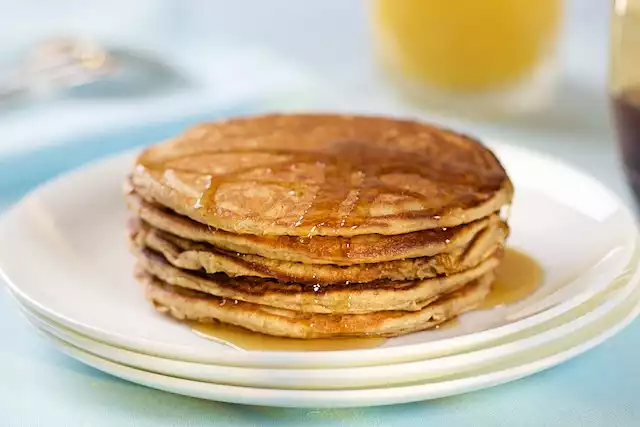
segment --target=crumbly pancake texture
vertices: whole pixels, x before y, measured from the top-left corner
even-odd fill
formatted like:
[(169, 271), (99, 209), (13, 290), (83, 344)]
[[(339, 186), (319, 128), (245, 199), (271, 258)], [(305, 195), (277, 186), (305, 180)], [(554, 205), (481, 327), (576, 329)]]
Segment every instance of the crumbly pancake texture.
[(132, 186), (142, 198), (159, 204), (202, 224), (232, 233), (271, 236), (351, 236), (376, 234), (395, 235), (442, 227), (454, 227), (486, 217), (511, 201), (512, 186), (503, 168), (492, 152), (475, 139), (433, 126), (411, 121), (377, 117), (334, 115), (300, 115), (292, 114), (242, 118), (195, 126), (175, 138), (148, 148), (138, 157), (131, 179)]
[(147, 298), (153, 303), (157, 310), (181, 320), (208, 322), (218, 321), (242, 327), (257, 332), (277, 336), (303, 339), (364, 336), (395, 336), (428, 329), (475, 308), (481, 303), (489, 292), (493, 278), (490, 274), (472, 282), (457, 291), (440, 298), (418, 311), (386, 311), (362, 314), (322, 314), (306, 313), (271, 307), (235, 300), (224, 299), (203, 293), (169, 285), (146, 273), (140, 272), (137, 277), (144, 285)]
[(275, 260), (255, 255), (235, 253), (219, 249), (209, 244), (194, 242), (154, 228), (139, 220), (133, 218), (129, 224), (129, 233), (133, 244), (142, 249), (148, 249), (160, 254), (173, 266), (184, 270), (203, 271), (210, 274), (223, 273), (230, 277), (254, 277), (275, 279), (284, 282), (294, 282), (310, 284), (363, 283), (381, 280), (416, 280), (454, 274), (476, 266), (491, 256), (504, 245), (507, 232), (506, 228), (494, 238), (493, 234), (488, 232), (480, 233), (467, 247), (429, 257), (424, 257), (385, 262), (342, 266), (330, 264), (318, 264), (314, 265), (287, 261)]
[(290, 236), (268, 236), (232, 233), (199, 223), (160, 206), (146, 201), (134, 192), (129, 191), (126, 196), (126, 202), (132, 214), (156, 228), (191, 241), (208, 243), (219, 249), (245, 254), (252, 254), (276, 260), (289, 261), (311, 264), (325, 264), (348, 265), (381, 262), (431, 256), (466, 249), (474, 239), (480, 238), (487, 242), (499, 240), (500, 236), (508, 231), (505, 222), (496, 214), (460, 226), (443, 229), (432, 229), (397, 235), (384, 235), (376, 234), (347, 237), (323, 236), (302, 237)]

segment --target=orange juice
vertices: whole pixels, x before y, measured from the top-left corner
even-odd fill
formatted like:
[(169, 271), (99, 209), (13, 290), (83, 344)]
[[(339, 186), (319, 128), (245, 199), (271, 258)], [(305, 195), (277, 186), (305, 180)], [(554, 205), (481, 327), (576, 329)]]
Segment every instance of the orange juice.
[(374, 0), (373, 18), (383, 59), (387, 68), (404, 77), (432, 87), (457, 92), (476, 92), (516, 84), (530, 76), (553, 50), (561, 15), (561, 0)]

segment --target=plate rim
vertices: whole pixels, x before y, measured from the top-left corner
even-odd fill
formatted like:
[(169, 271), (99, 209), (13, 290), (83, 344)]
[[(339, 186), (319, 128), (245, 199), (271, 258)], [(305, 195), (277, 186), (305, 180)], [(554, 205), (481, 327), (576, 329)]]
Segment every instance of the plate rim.
[[(524, 364), (467, 378), (455, 379), (441, 385), (439, 390), (423, 391), (427, 384), (417, 384), (408, 386), (345, 390), (284, 390), (244, 387), (205, 383), (166, 376), (118, 364), (94, 355), (76, 347), (62, 342), (44, 331), (34, 328), (57, 349), (80, 362), (113, 376), (151, 388), (173, 393), (215, 401), (266, 406), (293, 407), (329, 407), (333, 408), (344, 407), (380, 406), (435, 399), (480, 390), (507, 383), (542, 371), (574, 358), (600, 344), (626, 328), (640, 313), (640, 293), (637, 288), (635, 298), (629, 303), (629, 307), (620, 308), (618, 315), (608, 328), (600, 330), (583, 341), (554, 353)], [(284, 402), (273, 402), (283, 397), (274, 399), (274, 394), (291, 393)], [(227, 400), (211, 397), (211, 391), (205, 388), (217, 390), (218, 396), (226, 393)], [(183, 385), (180, 387), (167, 385), (166, 381)], [(148, 378), (164, 381), (159, 385)], [(237, 398), (229, 400), (228, 395), (234, 393)], [(134, 380), (130, 379), (132, 375), (145, 378)], [(196, 392), (188, 387), (197, 387)]]
[[(91, 336), (129, 350), (169, 358), (203, 363), (226, 364), (233, 366), (251, 364), (250, 360), (238, 362), (239, 356), (248, 354), (259, 357), (263, 364), (267, 358), (270, 366), (289, 365), (302, 357), (306, 359), (302, 365), (312, 365), (320, 361), (333, 363), (337, 366), (348, 366), (344, 359), (371, 360), (408, 361), (421, 356), (415, 354), (435, 354), (443, 351), (448, 354), (461, 351), (466, 348), (513, 334), (557, 316), (587, 301), (587, 296), (573, 305), (560, 304), (528, 317), (497, 327), (474, 333), (428, 342), (410, 344), (393, 347), (383, 347), (368, 349), (319, 352), (299, 352), (239, 351), (232, 349), (217, 349), (217, 357), (203, 357), (193, 354), (193, 349), (187, 346), (177, 345), (165, 345), (156, 341), (132, 339), (126, 336), (91, 327), (47, 308), (24, 293), (10, 277), (3, 266), (4, 261), (0, 258), (0, 273), (11, 289), (33, 304), (49, 317), (74, 330), (80, 330), (85, 335)], [(16, 214), (26, 201), (60, 181), (76, 178), (111, 163), (117, 164), (123, 162), (134, 154), (134, 149), (96, 160), (58, 176), (38, 186), (3, 214), (0, 220), (0, 225), (4, 226)], [(626, 216), (631, 217), (630, 210), (619, 197), (596, 179), (588, 174), (557, 158), (532, 150), (495, 141), (484, 141), (493, 149), (506, 149), (529, 156), (536, 157), (545, 162), (553, 162), (569, 173), (576, 174), (593, 185), (597, 186), (611, 197)], [(218, 357), (222, 352), (227, 355)]]
[[(453, 369), (458, 374), (490, 365), (495, 366), (502, 360), (513, 358), (523, 352), (548, 346), (581, 329), (594, 327), (603, 322), (603, 317), (620, 308), (631, 294), (637, 293), (640, 301), (640, 270), (637, 270), (625, 283), (611, 284), (612, 289), (607, 289), (593, 298), (601, 301), (591, 310), (577, 315), (555, 327), (546, 328), (527, 336), (492, 347), (485, 347), (466, 353), (457, 354), (435, 359), (426, 359), (384, 366), (385, 375), (381, 375), (375, 380), (381, 383), (365, 385), (346, 385), (330, 389), (343, 389), (359, 387), (378, 387), (384, 384), (399, 386), (413, 381), (389, 382), (388, 377), (394, 378), (400, 375), (408, 376), (414, 373), (406, 371), (423, 372), (429, 363), (440, 364), (452, 360), (462, 359), (458, 366), (449, 366), (446, 372), (439, 373), (434, 369), (431, 375), (417, 378), (416, 381), (428, 381), (452, 375)], [(315, 386), (311, 388), (300, 388), (291, 384), (282, 387), (252, 384), (248, 382), (244, 384), (231, 382), (236, 380), (218, 380), (210, 378), (205, 379), (185, 376), (168, 368), (164, 373), (155, 368), (143, 367), (147, 359), (153, 359), (153, 367), (166, 362), (176, 365), (187, 365), (182, 369), (218, 369), (223, 372), (235, 371), (236, 378), (260, 378), (268, 372), (278, 378), (294, 371), (295, 382), (309, 381), (319, 373), (325, 383), (357, 373), (363, 378), (370, 378), (371, 374), (381, 371), (379, 366), (350, 367), (342, 368), (292, 369), (257, 368), (204, 364), (156, 357), (109, 345), (82, 335), (75, 331), (69, 330), (49, 319), (33, 311), (14, 296), (18, 305), (30, 322), (67, 343), (99, 357), (121, 364), (167, 376), (173, 376), (184, 379), (245, 387), (292, 388), (303, 390), (323, 389), (328, 386)], [(101, 346), (121, 354), (139, 359), (135, 362), (118, 360), (95, 349), (79, 344), (78, 340)], [(543, 339), (522, 347), (520, 343), (544, 337)], [(478, 359), (474, 364), (463, 362), (474, 357)], [(486, 354), (497, 350), (500, 354)], [(502, 352), (507, 347), (510, 352)]]

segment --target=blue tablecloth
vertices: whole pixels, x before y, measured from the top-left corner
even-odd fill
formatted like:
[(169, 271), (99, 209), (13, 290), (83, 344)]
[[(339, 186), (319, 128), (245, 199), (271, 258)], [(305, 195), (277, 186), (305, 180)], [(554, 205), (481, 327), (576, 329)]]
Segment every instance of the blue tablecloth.
[[(245, 426), (401, 426), (621, 426), (636, 427), (640, 425), (640, 323), (636, 322), (614, 338), (588, 353), (558, 367), (519, 381), (491, 389), (434, 401), (375, 408), (335, 409), (287, 409), (255, 407), (204, 401), (171, 394), (128, 383), (85, 366), (57, 352), (26, 326), (5, 291), (0, 294), (0, 427), (61, 427), (65, 426), (112, 427)], [(211, 116), (188, 117), (164, 124), (130, 129), (116, 133), (81, 137), (44, 149), (0, 159), (0, 205), (5, 207), (37, 184), (57, 174), (103, 155), (153, 142), (176, 133), (188, 124)], [(248, 112), (246, 107), (220, 113), (215, 116)]]

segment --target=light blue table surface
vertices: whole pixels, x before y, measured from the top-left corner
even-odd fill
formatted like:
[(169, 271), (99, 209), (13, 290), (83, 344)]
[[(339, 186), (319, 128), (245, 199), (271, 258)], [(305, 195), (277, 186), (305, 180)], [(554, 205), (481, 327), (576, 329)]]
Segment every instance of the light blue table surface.
[[(640, 323), (636, 322), (617, 336), (590, 352), (558, 367), (519, 381), (491, 389), (434, 401), (374, 408), (338, 409), (285, 409), (256, 407), (210, 402), (171, 394), (128, 383), (85, 366), (59, 353), (30, 330), (16, 310), (6, 292), (0, 292), (0, 427), (61, 427), (65, 426), (112, 427), (243, 426), (387, 426), (622, 426), (637, 427), (640, 423)], [(170, 123), (130, 129), (116, 133), (80, 137), (42, 150), (0, 158), (0, 195), (2, 206), (6, 206), (34, 186), (52, 176), (100, 156), (152, 142), (175, 133), (190, 123), (206, 117), (187, 117)], [(236, 108), (217, 116), (247, 112), (247, 108)], [(37, 260), (24, 260), (32, 263), (37, 269)]]

